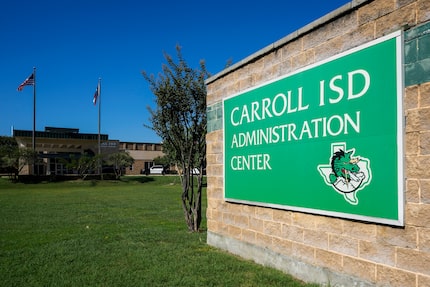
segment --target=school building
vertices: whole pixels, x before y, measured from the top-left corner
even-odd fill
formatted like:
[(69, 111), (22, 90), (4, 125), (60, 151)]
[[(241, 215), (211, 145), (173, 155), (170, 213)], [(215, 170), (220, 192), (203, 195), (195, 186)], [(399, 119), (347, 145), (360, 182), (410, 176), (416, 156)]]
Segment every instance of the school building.
[[(93, 156), (98, 154), (99, 146), (98, 134), (88, 133), (80, 133), (78, 128), (74, 128), (45, 127), (44, 131), (35, 131), (35, 148), (38, 153), (39, 160), (36, 165), (25, 165), (20, 174), (61, 175), (73, 174), (76, 172), (67, 168), (67, 162), (84, 154)], [(164, 155), (161, 143), (152, 143), (122, 142), (118, 140), (109, 139), (108, 134), (100, 134), (100, 152), (104, 156), (121, 151), (126, 151), (135, 159), (134, 164), (125, 170), (126, 175), (136, 175), (141, 174), (142, 170), (148, 168), (153, 165), (154, 158)], [(33, 148), (33, 132), (30, 130), (19, 130), (13, 129), (13, 136), (16, 140), (20, 148)]]

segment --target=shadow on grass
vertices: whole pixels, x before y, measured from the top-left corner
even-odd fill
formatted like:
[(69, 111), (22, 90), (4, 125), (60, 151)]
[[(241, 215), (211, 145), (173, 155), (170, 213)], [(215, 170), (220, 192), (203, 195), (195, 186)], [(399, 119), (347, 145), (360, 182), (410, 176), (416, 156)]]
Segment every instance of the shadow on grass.
[(66, 176), (58, 175), (19, 175), (17, 179), (16, 180), (12, 180), (10, 181), (14, 183), (35, 184), (43, 183), (56, 182), (61, 182), (73, 180), (77, 180), (81, 179), (81, 177), (77, 175)]
[(9, 182), (13, 183), (36, 184), (43, 183), (58, 182), (75, 181), (90, 182), (91, 186), (95, 186), (101, 181), (109, 182), (126, 183), (145, 183), (154, 181), (154, 177), (142, 176), (128, 176), (117, 179), (114, 174), (103, 174), (103, 179), (100, 179), (100, 175), (87, 175), (84, 179), (77, 175), (69, 175), (65, 176), (57, 175), (51, 175), (49, 176), (45, 175), (41, 176), (31, 175), (21, 175), (15, 180), (9, 178)]
[(121, 177), (120, 181), (122, 182), (129, 183), (145, 183), (154, 181), (154, 178), (145, 176), (128, 176), (126, 177)]

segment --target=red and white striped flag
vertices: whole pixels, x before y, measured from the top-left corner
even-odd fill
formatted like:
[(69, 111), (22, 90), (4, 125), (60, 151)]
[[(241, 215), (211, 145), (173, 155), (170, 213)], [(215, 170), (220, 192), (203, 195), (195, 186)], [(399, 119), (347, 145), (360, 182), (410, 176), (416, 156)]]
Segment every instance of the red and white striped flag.
[(22, 91), (25, 86), (30, 85), (34, 85), (35, 81), (34, 80), (34, 73), (32, 73), (29, 77), (24, 80), (18, 87), (17, 89), (18, 91)]

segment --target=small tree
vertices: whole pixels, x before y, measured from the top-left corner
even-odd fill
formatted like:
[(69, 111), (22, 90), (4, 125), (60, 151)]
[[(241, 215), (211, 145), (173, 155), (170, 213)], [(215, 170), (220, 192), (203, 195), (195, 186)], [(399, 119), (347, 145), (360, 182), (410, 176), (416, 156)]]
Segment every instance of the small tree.
[(9, 174), (9, 177), (16, 180), (19, 172), (18, 167), (19, 169), (19, 160), (20, 154), (19, 150), (18, 145), (15, 139), (11, 137), (0, 137), (0, 166), (1, 172)]
[(88, 174), (97, 168), (98, 166), (100, 156), (94, 156), (90, 154), (86, 153), (83, 154), (78, 156), (71, 156), (69, 161), (64, 160), (64, 162), (68, 168), (76, 170), (81, 178), (84, 179), (88, 176)]
[[(182, 205), (186, 222), (190, 231), (199, 231), (202, 217), (201, 210), (201, 202), (203, 182), (203, 171), (206, 154), (206, 87), (204, 81), (210, 75), (206, 70), (204, 61), (200, 61), (200, 69), (193, 69), (188, 66), (181, 54), (181, 47), (176, 47), (178, 63), (173, 60), (171, 56), (164, 54), (167, 63), (162, 66), (163, 74), (159, 74), (158, 80), (153, 75), (149, 75), (145, 72), (141, 73), (150, 85), (151, 90), (156, 98), (156, 110), (148, 108), (151, 114), (152, 129), (162, 138), (164, 151), (182, 168), (181, 180), (182, 184)], [(195, 183), (193, 173), (193, 168), (198, 168), (200, 172)]]
[(155, 165), (163, 165), (165, 167), (169, 167), (171, 163), (171, 159), (166, 155), (162, 156), (159, 156), (153, 159)]
[(115, 175), (116, 179), (119, 179), (123, 174), (124, 169), (134, 163), (134, 160), (127, 151), (121, 151), (109, 155), (107, 160), (107, 164), (112, 165), (114, 168)]
[(37, 152), (30, 149), (24, 147), (20, 148), (16, 142), (15, 138), (11, 137), (0, 137), (0, 168), (8, 173), (10, 178), (17, 180), (19, 174), (26, 165), (30, 165), (35, 163), (39, 161)]

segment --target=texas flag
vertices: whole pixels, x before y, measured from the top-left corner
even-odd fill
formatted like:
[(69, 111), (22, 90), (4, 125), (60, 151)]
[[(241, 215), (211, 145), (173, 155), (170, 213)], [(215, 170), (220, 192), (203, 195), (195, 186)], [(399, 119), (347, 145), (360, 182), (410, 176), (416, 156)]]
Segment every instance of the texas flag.
[(99, 92), (100, 94), (99, 87), (99, 83), (96, 88), (96, 90), (94, 94), (93, 100), (93, 104), (96, 105), (98, 97), (99, 97)]

